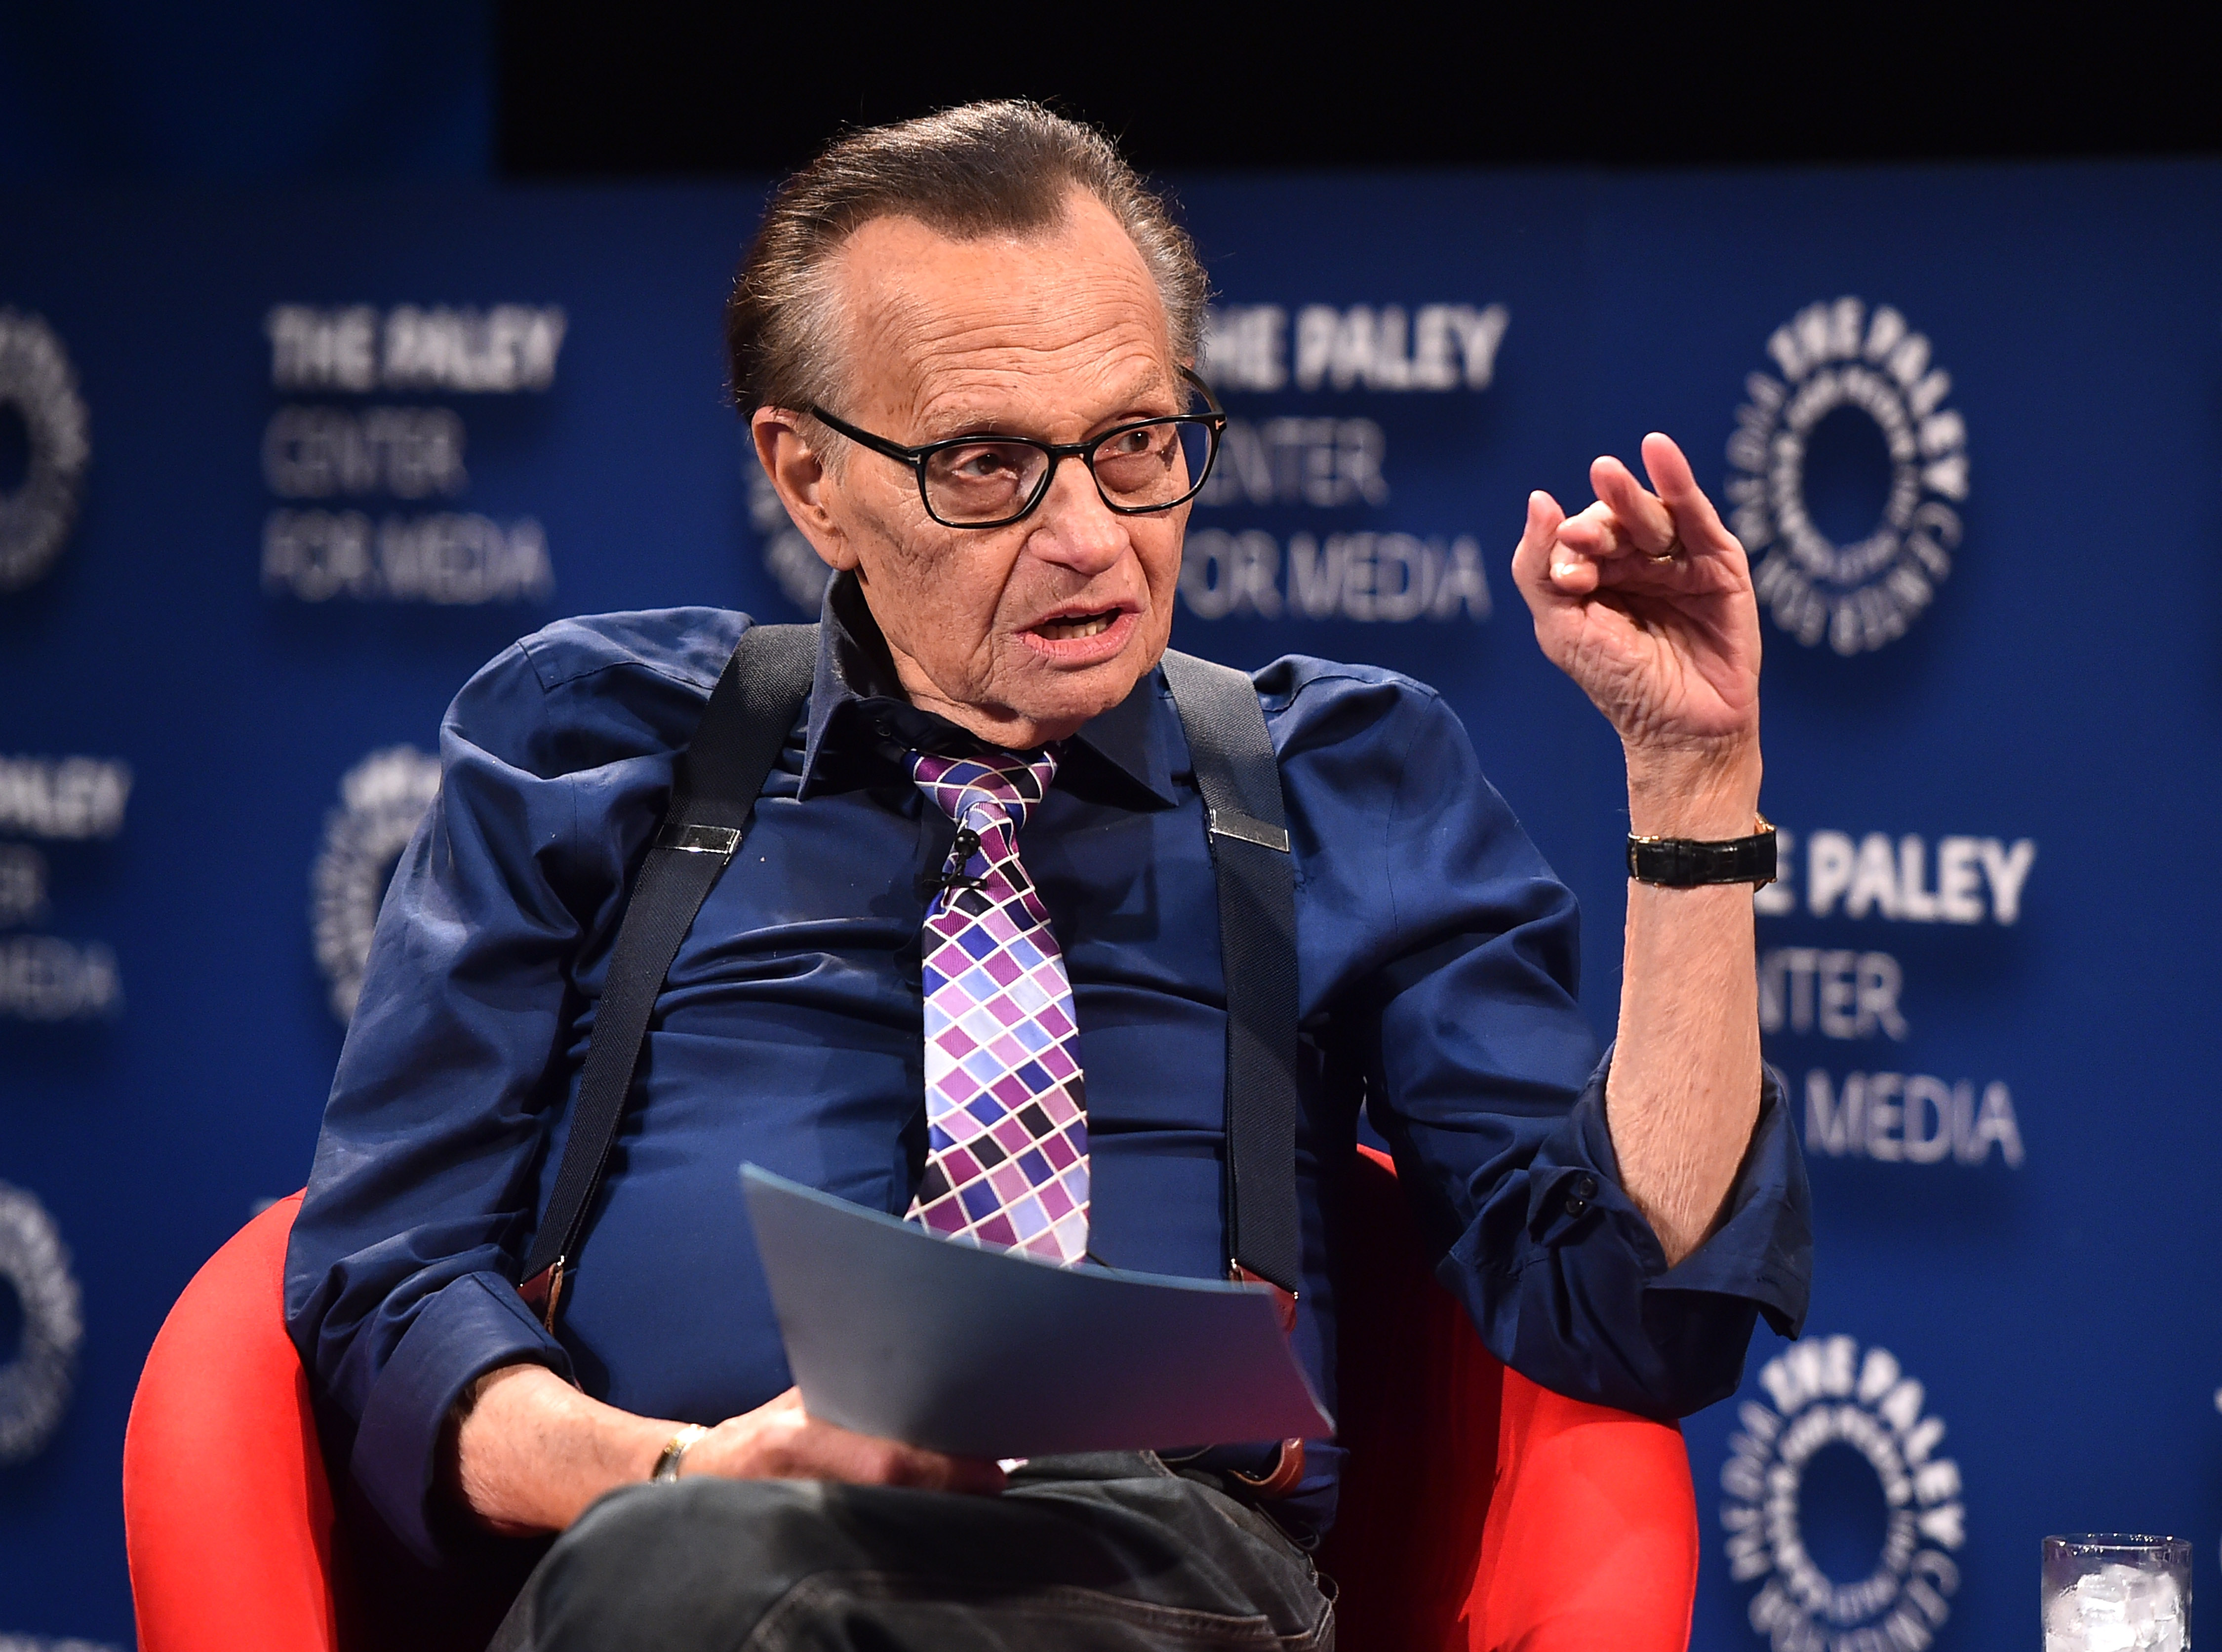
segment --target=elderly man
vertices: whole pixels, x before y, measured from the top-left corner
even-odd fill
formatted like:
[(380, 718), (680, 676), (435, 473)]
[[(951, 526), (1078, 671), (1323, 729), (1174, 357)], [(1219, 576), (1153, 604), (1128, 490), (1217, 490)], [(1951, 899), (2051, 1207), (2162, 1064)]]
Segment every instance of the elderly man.
[[(735, 393), (788, 512), (832, 569), (808, 700), (758, 793), (744, 851), (712, 887), (657, 988), (637, 1077), (581, 1252), (527, 1303), (517, 1287), (576, 1115), (581, 1058), (611, 1005), (612, 946), (706, 699), (750, 622), (712, 609), (609, 616), (556, 625), (498, 657), (461, 692), (443, 729), (443, 788), (387, 899), (288, 1264), (288, 1303), (370, 1570), (514, 1579), (561, 1532), (502, 1630), (502, 1643), (572, 1647), (1332, 1644), (1333, 1611), (1306, 1554), (1330, 1518), (1339, 1455), (1330, 1442), (1036, 1460), (1014, 1471), (851, 1434), (808, 1416), (792, 1389), (733, 1175), (744, 1160), (972, 1241), (1187, 1276), (1222, 1276), (1227, 983), (1196, 763), (1163, 675), (1186, 517), (1220, 422), (1192, 376), (1205, 283), (1186, 237), (1101, 137), (1032, 106), (1003, 103), (845, 137), (778, 193), (739, 276), (729, 317)], [(1750, 889), (1772, 851), (1758, 805), (1757, 621), (1744, 557), (1665, 437), (1642, 447), (1652, 491), (1608, 457), (1579, 516), (1535, 493), (1513, 567), (1542, 644), (1621, 732), (1638, 846), (1616, 1046), (1602, 1065), (1573, 1007), (1574, 908), (1481, 776), (1459, 724), (1430, 690), (1386, 671), (1290, 657), (1254, 679), (1277, 765), (1295, 873), (1299, 1075), (1293, 1178), (1302, 1234), (1296, 1346), (1330, 1401), (1335, 1188), (1361, 1102), (1394, 1146), (1444, 1278), (1505, 1360), (1566, 1392), (1669, 1416), (1730, 1393), (1757, 1313), (1787, 1331), (1803, 1316), (1809, 1248), (1797, 1149), (1758, 1052)], [(1027, 971), (1033, 1090), (965, 1078), (949, 949), (979, 944)]]

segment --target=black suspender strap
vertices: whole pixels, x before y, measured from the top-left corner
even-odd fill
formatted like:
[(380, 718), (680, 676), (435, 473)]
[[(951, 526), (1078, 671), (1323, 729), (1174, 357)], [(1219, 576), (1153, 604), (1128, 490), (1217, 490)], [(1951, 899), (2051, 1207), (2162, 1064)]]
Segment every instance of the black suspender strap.
[[(1298, 990), (1293, 867), (1277, 759), (1252, 682), (1240, 672), (1169, 650), (1161, 663), (1189, 743), (1194, 776), (1203, 798), (1217, 897), (1227, 1011), (1225, 1233), (1230, 1277), (1275, 1286), (1284, 1331), (1293, 1330), (1302, 1262), (1295, 1163)], [(1289, 1439), (1263, 1474), (1231, 1472), (1260, 1501), (1285, 1497), (1301, 1483), (1307, 1467), (1303, 1440)]]
[(1252, 682), (1240, 671), (1169, 650), (1161, 662), (1189, 745), (1196, 781), (1203, 798), (1216, 886), (1227, 1005), (1227, 1123), (1226, 1228), (1230, 1276), (1266, 1282), (1289, 1294), (1284, 1317), (1290, 1317), (1302, 1271), (1295, 1169), (1298, 983), (1293, 870), (1277, 763)]
[(618, 929), (581, 1080), (571, 1128), (550, 1197), (523, 1268), (519, 1291), (552, 1332), (560, 1309), (564, 1276), (577, 1257), (593, 1202), (616, 1140), (651, 1015), (669, 966), (706, 898), (731, 860), (750, 822), (756, 800), (810, 690), (817, 652), (816, 625), (754, 625), (744, 632), (713, 689), (693, 741), (678, 757), (670, 806), (634, 885)]

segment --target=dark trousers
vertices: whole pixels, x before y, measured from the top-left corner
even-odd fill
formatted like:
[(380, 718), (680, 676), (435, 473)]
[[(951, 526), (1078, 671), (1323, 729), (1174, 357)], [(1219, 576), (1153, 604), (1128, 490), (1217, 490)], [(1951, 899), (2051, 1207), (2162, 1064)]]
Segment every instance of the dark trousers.
[(491, 1650), (549, 1652), (938, 1652), (938, 1649), (1070, 1649), (1073, 1652), (1143, 1652), (1143, 1649), (1275, 1648), (1333, 1652), (1333, 1608), (1310, 1561), (1266, 1517), (1199, 1479), (1179, 1476), (1151, 1454), (1119, 1453), (1036, 1460), (1016, 1471), (1000, 1498), (804, 1481), (733, 1481), (705, 1478), (624, 1488), (599, 1500), (543, 1560)]

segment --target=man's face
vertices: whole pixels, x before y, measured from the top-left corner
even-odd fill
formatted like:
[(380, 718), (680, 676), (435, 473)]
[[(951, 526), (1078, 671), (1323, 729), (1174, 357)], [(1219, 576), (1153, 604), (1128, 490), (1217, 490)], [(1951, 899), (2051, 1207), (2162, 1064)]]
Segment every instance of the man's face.
[[(1167, 646), (1188, 506), (1147, 516), (1119, 516), (1105, 506), (1084, 463), (1063, 461), (1040, 506), (1020, 522), (989, 531), (944, 527), (927, 514), (911, 468), (847, 443), (832, 468), (810, 445), (842, 441), (787, 410), (762, 409), (755, 418), (759, 454), (798, 524), (833, 568), (855, 568), (910, 699), (999, 744), (1020, 750), (1064, 737), (1126, 696)], [(1183, 396), (1162, 305), (1144, 260), (1109, 211), (1089, 195), (1076, 191), (1058, 226), (1029, 237), (951, 241), (907, 217), (874, 219), (853, 233), (836, 261), (843, 399), (827, 409), (852, 424), (907, 446), (984, 431), (1071, 443), (1127, 421), (1183, 411)]]

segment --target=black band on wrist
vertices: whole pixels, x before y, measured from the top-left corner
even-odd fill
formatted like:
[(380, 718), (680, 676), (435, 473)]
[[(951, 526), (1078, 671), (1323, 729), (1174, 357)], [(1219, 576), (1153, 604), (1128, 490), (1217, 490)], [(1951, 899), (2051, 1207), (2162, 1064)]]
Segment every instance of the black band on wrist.
[(1658, 886), (1677, 888), (1743, 883), (1762, 886), (1776, 881), (1778, 865), (1776, 831), (1761, 817), (1755, 834), (1740, 839), (1714, 841), (1629, 835), (1627, 849), (1628, 874), (1636, 880)]

